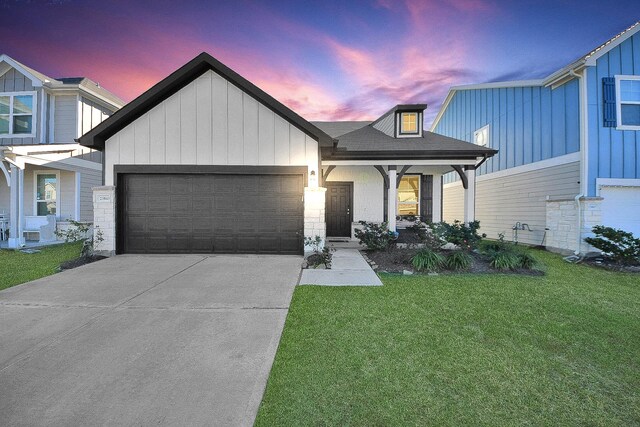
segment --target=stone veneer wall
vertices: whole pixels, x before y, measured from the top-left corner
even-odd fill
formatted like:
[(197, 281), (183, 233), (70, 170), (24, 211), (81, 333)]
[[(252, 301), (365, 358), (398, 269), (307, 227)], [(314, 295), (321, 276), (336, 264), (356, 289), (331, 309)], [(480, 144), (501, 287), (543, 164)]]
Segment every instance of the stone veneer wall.
[[(321, 237), (323, 241), (323, 246), (326, 236), (325, 207), (325, 198), (326, 188), (322, 187), (312, 188), (314, 187), (305, 187), (304, 198), (304, 237), (314, 237), (317, 235)], [(305, 246), (304, 251), (307, 252), (311, 251), (310, 247)]]
[[(110, 256), (115, 254), (116, 245), (115, 210), (115, 186), (102, 186), (93, 188), (93, 201), (94, 223), (93, 229), (95, 245), (95, 250), (98, 254)], [(101, 231), (103, 240), (102, 242), (97, 242), (97, 233)]]
[[(575, 199), (567, 199), (547, 200), (546, 209), (546, 227), (548, 228), (546, 240), (546, 247), (551, 250), (561, 252), (572, 252), (579, 248), (580, 253), (585, 254), (596, 250), (592, 247), (584, 242), (583, 238), (594, 235), (591, 231), (593, 226), (601, 224), (602, 220), (601, 206), (602, 198), (598, 197), (592, 197), (586, 198), (584, 197), (579, 199), (581, 216), (581, 221), (579, 221), (578, 214), (578, 208)], [(577, 242), (579, 222), (581, 226), (580, 237), (580, 242)]]

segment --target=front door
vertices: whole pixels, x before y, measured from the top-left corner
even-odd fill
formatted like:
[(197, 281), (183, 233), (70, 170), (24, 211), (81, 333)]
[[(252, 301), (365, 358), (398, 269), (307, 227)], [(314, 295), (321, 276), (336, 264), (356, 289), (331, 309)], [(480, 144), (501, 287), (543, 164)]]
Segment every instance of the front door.
[(328, 237), (351, 237), (352, 209), (352, 204), (353, 182), (326, 182), (326, 190), (326, 232)]

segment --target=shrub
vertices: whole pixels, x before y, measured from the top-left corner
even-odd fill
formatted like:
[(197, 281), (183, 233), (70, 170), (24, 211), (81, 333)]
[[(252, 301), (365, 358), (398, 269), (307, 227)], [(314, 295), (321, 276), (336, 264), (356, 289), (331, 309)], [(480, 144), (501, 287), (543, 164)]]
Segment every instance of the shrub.
[(416, 253), (416, 255), (410, 260), (414, 268), (419, 271), (429, 271), (431, 272), (439, 270), (445, 263), (445, 258), (439, 253), (427, 248), (424, 248)]
[(422, 244), (431, 249), (436, 250), (440, 248), (445, 242), (430, 229), (430, 225), (428, 225), (420, 221), (416, 221), (413, 225), (405, 228), (408, 230), (414, 232)]
[(479, 221), (474, 221), (466, 224), (456, 219), (452, 225), (445, 222), (436, 223), (431, 225), (430, 226), (435, 235), (445, 241), (456, 245), (464, 250), (471, 250), (475, 249), (482, 238), (486, 237), (486, 234), (479, 235), (477, 230), (481, 227)]
[(321, 248), (322, 244), (322, 238), (317, 235), (314, 237), (304, 237), (304, 245), (312, 248), (313, 254), (307, 258), (307, 262), (315, 268), (322, 264), (327, 268), (330, 268), (332, 259), (332, 252), (336, 250), (334, 248), (330, 248), (326, 245)]
[(448, 254), (445, 260), (445, 265), (447, 269), (454, 270), (463, 270), (469, 268), (472, 262), (472, 257), (467, 252), (459, 250), (455, 250)]
[(95, 236), (89, 235), (91, 230), (91, 224), (68, 219), (68, 221), (71, 225), (65, 230), (56, 230), (55, 233), (57, 237), (65, 240), (65, 242), (75, 242), (82, 241), (83, 243), (81, 251), (81, 257), (88, 257), (92, 255), (99, 244), (104, 241), (103, 232), (99, 229), (96, 230)]
[(640, 263), (640, 238), (634, 238), (633, 234), (619, 229), (597, 225), (592, 230), (596, 237), (588, 237), (583, 240), (617, 262), (623, 264), (635, 264)]
[(495, 268), (499, 270), (514, 270), (520, 267), (520, 259), (518, 255), (509, 251), (503, 251), (499, 252), (496, 252), (489, 255), (490, 261), (490, 265)]
[(389, 231), (386, 221), (380, 224), (363, 221), (358, 222), (363, 226), (362, 229), (356, 229), (354, 233), (355, 237), (359, 239), (359, 243), (365, 245), (368, 250), (379, 251), (388, 249), (395, 238), (394, 232)]
[(523, 252), (517, 255), (518, 256), (519, 264), (520, 268), (532, 270), (536, 268), (538, 264), (538, 260), (532, 255), (528, 252)]

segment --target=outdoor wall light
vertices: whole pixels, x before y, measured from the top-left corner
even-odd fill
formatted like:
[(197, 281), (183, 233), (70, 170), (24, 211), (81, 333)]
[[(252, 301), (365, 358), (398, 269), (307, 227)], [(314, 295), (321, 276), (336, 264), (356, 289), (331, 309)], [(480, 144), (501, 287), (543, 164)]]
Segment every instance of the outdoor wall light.
[(318, 185), (318, 178), (315, 170), (311, 170), (309, 176), (309, 187), (317, 187)]

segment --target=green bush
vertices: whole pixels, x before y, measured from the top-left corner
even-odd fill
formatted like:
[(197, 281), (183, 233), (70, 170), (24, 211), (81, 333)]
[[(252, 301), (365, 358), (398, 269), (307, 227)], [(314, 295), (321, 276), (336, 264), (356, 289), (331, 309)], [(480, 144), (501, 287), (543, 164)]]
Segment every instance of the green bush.
[(536, 268), (538, 264), (538, 260), (531, 254), (528, 252), (523, 252), (519, 254), (518, 253), (519, 264), (520, 268), (532, 270)]
[(452, 270), (463, 270), (468, 269), (472, 262), (472, 257), (467, 252), (459, 250), (455, 250), (448, 254), (445, 260), (445, 265), (447, 269)]
[(596, 237), (588, 237), (583, 240), (617, 262), (623, 264), (636, 264), (640, 263), (640, 238), (634, 238), (632, 233), (610, 227), (599, 226), (594, 226), (592, 230)]
[(475, 249), (482, 238), (486, 237), (486, 234), (479, 235), (477, 230), (481, 227), (479, 221), (474, 221), (467, 224), (463, 223), (456, 219), (452, 225), (445, 222), (431, 224), (430, 227), (436, 236), (445, 241), (456, 245), (464, 250), (471, 250)]
[(490, 261), (490, 265), (494, 268), (501, 270), (514, 270), (520, 267), (520, 259), (518, 255), (512, 252), (496, 252), (489, 255)]
[(358, 222), (363, 226), (362, 229), (356, 229), (354, 233), (356, 238), (358, 238), (360, 244), (364, 244), (367, 249), (375, 251), (387, 250), (395, 239), (394, 232), (389, 231), (386, 221), (380, 224), (363, 221)]
[(427, 248), (424, 248), (417, 252), (415, 256), (410, 260), (414, 268), (419, 271), (426, 271), (433, 272), (438, 270), (444, 266), (445, 262), (445, 258), (439, 253)]

